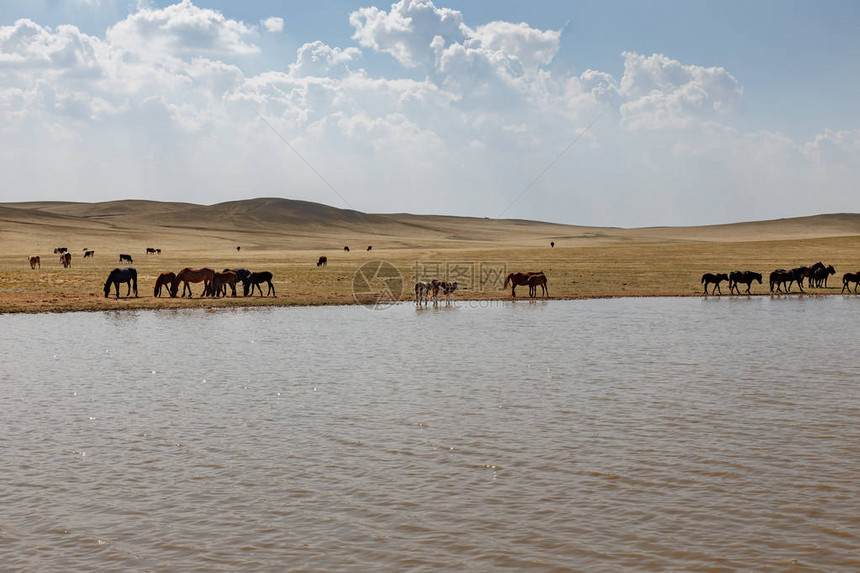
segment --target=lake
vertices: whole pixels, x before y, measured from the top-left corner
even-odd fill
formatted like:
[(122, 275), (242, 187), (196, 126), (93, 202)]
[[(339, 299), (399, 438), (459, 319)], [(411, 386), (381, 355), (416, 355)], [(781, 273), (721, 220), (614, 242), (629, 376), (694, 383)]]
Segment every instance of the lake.
[(0, 560), (4, 571), (496, 570), (667, 570), (855, 571), (860, 569), (860, 361), (856, 358), (860, 298), (786, 296), (465, 303), (424, 311), (405, 303), (382, 310), (354, 307), (144, 311), (0, 316), (4, 345), (0, 361)]

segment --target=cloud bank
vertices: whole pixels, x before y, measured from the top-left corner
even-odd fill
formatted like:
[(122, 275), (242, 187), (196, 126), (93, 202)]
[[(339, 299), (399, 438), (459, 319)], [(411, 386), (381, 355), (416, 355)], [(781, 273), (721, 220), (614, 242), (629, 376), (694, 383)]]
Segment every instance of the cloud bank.
[[(87, 35), (71, 24), (51, 27), (25, 19), (0, 27), (0, 123), (4, 200), (48, 199), (100, 200), (131, 196), (206, 202), (270, 195), (306, 199), (371, 211), (440, 212), (459, 215), (528, 217), (574, 223), (621, 225), (704, 223), (847, 210), (860, 162), (860, 130), (823, 130), (810, 141), (797, 142), (779, 132), (745, 132), (736, 111), (743, 101), (744, 88), (726, 68), (683, 63), (662, 54), (621, 53), (622, 77), (591, 68), (580, 72), (558, 59), (563, 32), (503, 20), (470, 26), (463, 13), (423, 0), (402, 0), (387, 8), (365, 7), (344, 15), (354, 32), (340, 47), (316, 41), (303, 44), (283, 67), (249, 75), (241, 59), (260, 57), (261, 34), (283, 32), (288, 24), (275, 15), (252, 25), (185, 1), (159, 9), (143, 7), (107, 28), (103, 37)], [(599, 114), (601, 119), (518, 201), (511, 203)], [(363, 63), (368, 55), (389, 59), (390, 66), (384, 75), (368, 73)], [(305, 165), (305, 159), (335, 187), (347, 205)], [(302, 155), (300, 159), (260, 118), (260, 115)]]

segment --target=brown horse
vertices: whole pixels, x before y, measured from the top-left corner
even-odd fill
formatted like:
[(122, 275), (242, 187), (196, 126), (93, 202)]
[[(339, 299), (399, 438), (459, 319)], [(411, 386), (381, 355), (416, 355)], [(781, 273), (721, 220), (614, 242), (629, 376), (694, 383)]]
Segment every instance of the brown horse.
[(162, 287), (166, 287), (166, 292), (171, 296), (176, 296), (172, 294), (172, 287), (176, 279), (176, 274), (172, 272), (162, 272), (157, 278), (154, 289), (154, 297), (160, 297), (162, 289)]
[(189, 298), (193, 296), (189, 283), (193, 283), (204, 282), (204, 291), (203, 296), (211, 292), (211, 287), (214, 276), (214, 270), (210, 268), (202, 268), (198, 269), (184, 268), (178, 273), (174, 282), (171, 288), (171, 297), (176, 297), (178, 292), (178, 288), (181, 282), (183, 286), (182, 296), (184, 297), (187, 289)]
[(857, 273), (845, 273), (843, 276), (843, 285), (842, 292), (848, 289), (850, 293), (849, 283), (855, 282), (854, 293), (857, 293), (857, 290), (860, 285), (860, 272)]
[(746, 284), (747, 288), (746, 290), (747, 294), (751, 294), (750, 290), (752, 282), (757, 281), (760, 285), (762, 282), (762, 275), (759, 273), (747, 270), (748, 271), (733, 271), (729, 273), (729, 279), (730, 295), (736, 290), (739, 295), (741, 293), (737, 284)]
[(539, 275), (535, 274), (530, 277), (528, 282), (529, 290), (529, 296), (533, 298), (537, 296), (537, 287), (540, 286), (542, 291), (541, 297), (543, 298), (548, 296), (548, 282), (546, 276), (542, 274)]
[(213, 280), (211, 288), (215, 297), (218, 297), (222, 295), (226, 296), (226, 287), (229, 285), (231, 289), (231, 297), (237, 297), (236, 291), (237, 275), (234, 271), (214, 272)]
[(35, 269), (38, 264), (39, 269), (40, 268), (41, 268), (40, 260), (40, 256), (28, 256), (28, 261), (31, 267), (31, 269)]
[(543, 270), (538, 272), (514, 272), (510, 273), (506, 276), (503, 288), (507, 288), (509, 281), (512, 285), (512, 297), (516, 298), (515, 290), (516, 286), (528, 286), (530, 277), (537, 275), (544, 275)]

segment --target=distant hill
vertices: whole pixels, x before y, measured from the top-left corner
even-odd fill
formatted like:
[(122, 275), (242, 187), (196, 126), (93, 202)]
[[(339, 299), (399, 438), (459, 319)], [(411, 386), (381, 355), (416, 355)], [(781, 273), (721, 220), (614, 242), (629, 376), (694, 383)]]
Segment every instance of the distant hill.
[(555, 224), (535, 221), (406, 214), (367, 214), (311, 202), (277, 198), (260, 198), (208, 205), (174, 202), (127, 200), (95, 203), (47, 202), (0, 203), (0, 239), (13, 244), (20, 242), (25, 252), (33, 245), (43, 248), (73, 240), (90, 245), (152, 244), (188, 248), (216, 243), (252, 245), (264, 249), (272, 248), (287, 249), (326, 248), (348, 243), (375, 244), (391, 247), (447, 248), (531, 246), (544, 245), (553, 240), (560, 246), (630, 243), (759, 241), (854, 236), (860, 236), (860, 214), (837, 214), (698, 227), (606, 228)]

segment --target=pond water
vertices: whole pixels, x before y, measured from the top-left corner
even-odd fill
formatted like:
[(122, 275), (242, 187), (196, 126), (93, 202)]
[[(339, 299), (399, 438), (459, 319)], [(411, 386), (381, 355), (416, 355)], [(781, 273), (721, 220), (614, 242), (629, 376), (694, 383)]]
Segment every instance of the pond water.
[(830, 571), (860, 569), (860, 368), (856, 348), (859, 298), (831, 297), (746, 297), (473, 303), (419, 311), (407, 303), (379, 311), (362, 307), (114, 312), (0, 316), (4, 345), (0, 361), (0, 558), (4, 571), (162, 570), (185, 571), (357, 570), (784, 570), (791, 566)]

